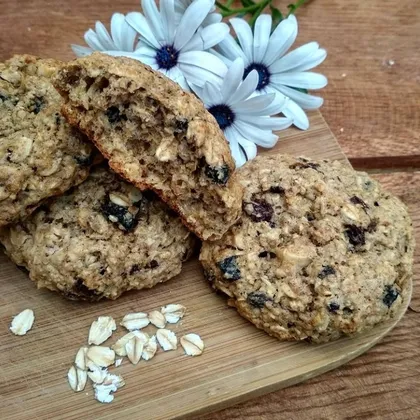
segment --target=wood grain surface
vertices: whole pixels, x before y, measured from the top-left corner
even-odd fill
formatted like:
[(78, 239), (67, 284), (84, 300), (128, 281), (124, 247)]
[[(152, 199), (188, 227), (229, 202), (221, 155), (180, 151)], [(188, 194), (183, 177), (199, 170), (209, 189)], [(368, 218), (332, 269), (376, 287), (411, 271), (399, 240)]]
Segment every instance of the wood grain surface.
[[(375, 173), (375, 177), (400, 196), (409, 206), (415, 224), (417, 243), (420, 243), (420, 175), (420, 130), (420, 10), (417, 0), (313, 0), (297, 12), (300, 25), (298, 44), (315, 40), (328, 50), (329, 56), (319, 70), (329, 77), (329, 86), (320, 93), (326, 99), (322, 111), (331, 129), (354, 166)], [(300, 385), (268, 395), (204, 418), (300, 419), (416, 419), (420, 419), (420, 314), (410, 310), (398, 327), (370, 352), (341, 368)], [(107, 22), (113, 11), (126, 12), (138, 8), (138, 0), (120, 0), (116, 2), (105, 0), (0, 0), (0, 61), (16, 53), (29, 53), (65, 59), (73, 57), (67, 44), (83, 42), (82, 35), (97, 19)], [(415, 283), (412, 307), (418, 311), (420, 304), (419, 288), (420, 256), (418, 247), (416, 252)], [(276, 2), (285, 10), (288, 0), (280, 0)]]

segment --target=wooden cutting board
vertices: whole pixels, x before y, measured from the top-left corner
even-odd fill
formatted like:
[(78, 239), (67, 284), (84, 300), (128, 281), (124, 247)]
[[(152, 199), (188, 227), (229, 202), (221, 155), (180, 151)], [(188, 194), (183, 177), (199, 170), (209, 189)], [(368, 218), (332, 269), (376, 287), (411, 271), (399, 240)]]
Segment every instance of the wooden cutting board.
[[(92, 304), (66, 301), (55, 293), (36, 289), (32, 282), (0, 253), (0, 419), (94, 419), (98, 418), (139, 419), (164, 419), (184, 416), (217, 409), (258, 395), (295, 384), (339, 366), (363, 353), (375, 344), (395, 326), (406, 310), (406, 304), (396, 318), (354, 339), (342, 339), (331, 344), (282, 343), (270, 337), (240, 317), (234, 309), (227, 307), (225, 299), (213, 293), (203, 276), (197, 259), (187, 263), (180, 275), (169, 282), (151, 290), (128, 293), (117, 301)], [(115, 400), (110, 404), (101, 404), (94, 400), (92, 388), (89, 383), (84, 392), (76, 393), (70, 390), (66, 377), (67, 372), (79, 347), (87, 342), (87, 334), (91, 323), (100, 315), (112, 315), (118, 322), (127, 313), (157, 309), (168, 303), (181, 303), (189, 309), (183, 320), (172, 328), (179, 337), (188, 332), (199, 333), (207, 346), (202, 356), (193, 358), (183, 354), (182, 348), (169, 352), (158, 351), (154, 359), (132, 366), (126, 358), (121, 366), (112, 370), (124, 376), (127, 385), (115, 394)], [(311, 116), (311, 129), (305, 133), (291, 128), (282, 134), (277, 147), (264, 153), (286, 153), (311, 157), (336, 159), (348, 162), (320, 113), (314, 112)], [(27, 308), (33, 309), (36, 317), (34, 327), (26, 336), (18, 337), (11, 334), (8, 329), (12, 316)], [(106, 343), (110, 345), (126, 332), (120, 327)]]

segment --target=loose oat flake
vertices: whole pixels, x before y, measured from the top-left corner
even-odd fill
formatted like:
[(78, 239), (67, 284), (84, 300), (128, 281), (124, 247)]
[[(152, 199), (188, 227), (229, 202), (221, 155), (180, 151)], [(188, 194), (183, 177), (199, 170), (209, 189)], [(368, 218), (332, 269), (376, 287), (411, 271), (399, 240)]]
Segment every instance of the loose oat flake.
[(26, 309), (13, 318), (10, 328), (10, 331), (14, 334), (20, 336), (24, 335), (32, 328), (34, 321), (34, 312), (30, 309)]
[(202, 354), (204, 349), (204, 343), (199, 335), (192, 333), (191, 333), (184, 336), (180, 339), (180, 342), (186, 354), (192, 356), (197, 356)]
[(112, 347), (112, 348), (115, 352), (117, 355), (122, 357), (127, 356), (126, 348), (125, 347), (126, 345), (133, 337), (138, 336), (141, 334), (145, 334), (138, 331), (133, 331), (129, 333), (128, 333), (119, 339)]
[(96, 365), (91, 361), (88, 361), (87, 367), (88, 369), (87, 374), (93, 383), (99, 384), (103, 383), (105, 379), (108, 374), (108, 370), (106, 368), (102, 368)]
[(110, 393), (118, 391), (117, 390), (117, 386), (111, 383), (112, 384), (107, 385), (99, 384), (95, 384), (93, 385), (95, 392), (95, 399), (100, 402), (103, 403), (111, 403), (114, 399), (114, 395)]
[(78, 351), (75, 358), (75, 363), (76, 367), (82, 370), (87, 370), (86, 362), (87, 354), (88, 347), (84, 346), (78, 350)]
[(93, 346), (88, 349), (87, 354), (87, 358), (95, 364), (100, 367), (107, 367), (115, 362), (115, 351), (108, 347), (98, 346)]
[(128, 331), (138, 330), (146, 327), (150, 322), (146, 313), (138, 312), (139, 313), (134, 313), (128, 314), (124, 317), (120, 325), (124, 326)]
[(155, 311), (150, 312), (148, 316), (149, 319), (151, 324), (152, 324), (158, 328), (165, 328), (166, 324), (166, 319), (164, 315), (159, 311), (155, 310)]
[(118, 358), (120, 359), (116, 359), (115, 363), (115, 367), (118, 367), (122, 364), (123, 360), (122, 358)]
[(130, 339), (125, 345), (125, 348), (128, 358), (132, 364), (137, 364), (140, 360), (142, 356), (143, 350), (145, 345), (149, 340), (149, 336), (144, 333), (138, 332), (138, 334), (134, 334)]
[(116, 329), (116, 325), (115, 321), (112, 317), (108, 316), (100, 316), (97, 320), (93, 322), (90, 328), (88, 340), (88, 344), (90, 345), (92, 344), (99, 345), (106, 341), (112, 334)]
[(142, 358), (147, 361), (153, 358), (156, 353), (157, 349), (157, 343), (156, 336), (152, 336), (144, 346), (142, 354)]
[(77, 368), (73, 365), (69, 370), (67, 375), (68, 377), (68, 381), (70, 386), (73, 391), (78, 392), (83, 391), (86, 385), (87, 379), (87, 372)]
[(167, 322), (173, 324), (177, 323), (180, 319), (182, 319), (186, 311), (186, 307), (182, 305), (178, 304), (170, 304), (161, 308), (161, 313), (164, 315)]
[(164, 351), (168, 351), (177, 349), (177, 341), (178, 341), (176, 336), (175, 333), (167, 329), (159, 329), (156, 334), (157, 341), (158, 341), (161, 347)]

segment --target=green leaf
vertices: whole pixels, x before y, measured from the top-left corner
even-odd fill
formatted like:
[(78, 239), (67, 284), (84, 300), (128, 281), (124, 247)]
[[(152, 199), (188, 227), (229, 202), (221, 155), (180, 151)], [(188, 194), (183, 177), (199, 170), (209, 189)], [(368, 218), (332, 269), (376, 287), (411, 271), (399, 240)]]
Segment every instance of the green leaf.
[(252, 0), (241, 0), (242, 5), (245, 7), (251, 6), (257, 4)]
[(280, 10), (272, 5), (270, 5), (271, 15), (272, 13), (273, 23), (272, 29), (274, 32), (274, 30), (279, 23), (284, 19), (284, 17)]
[(293, 89), (299, 91), (299, 92), (308, 94), (308, 90), (303, 88), (290, 87)]

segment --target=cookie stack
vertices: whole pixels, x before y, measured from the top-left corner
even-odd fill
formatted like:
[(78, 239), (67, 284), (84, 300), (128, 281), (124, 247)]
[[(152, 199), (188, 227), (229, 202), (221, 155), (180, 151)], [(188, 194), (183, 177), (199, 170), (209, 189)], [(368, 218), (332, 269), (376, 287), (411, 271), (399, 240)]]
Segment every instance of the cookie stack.
[[(14, 58), (0, 66), (0, 106), (3, 125), (0, 132), (0, 238), (9, 256), (19, 265), (26, 267), (38, 286), (56, 290), (71, 299), (97, 300), (104, 297), (114, 299), (127, 290), (149, 287), (178, 275), (182, 264), (191, 254), (197, 237), (203, 241), (200, 260), (212, 285), (229, 296), (229, 302), (246, 318), (278, 339), (321, 342), (356, 333), (392, 316), (407, 298), (412, 269), (413, 241), (411, 223), (405, 206), (396, 198), (383, 191), (377, 182), (338, 163), (281, 156), (259, 157), (235, 172), (228, 145), (215, 120), (195, 97), (182, 91), (175, 83), (134, 60), (96, 54), (65, 64), (26, 56)], [(107, 162), (97, 165), (94, 158), (97, 149)]]

